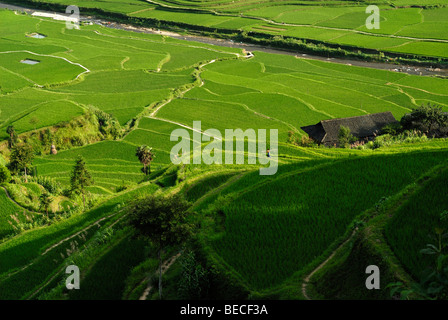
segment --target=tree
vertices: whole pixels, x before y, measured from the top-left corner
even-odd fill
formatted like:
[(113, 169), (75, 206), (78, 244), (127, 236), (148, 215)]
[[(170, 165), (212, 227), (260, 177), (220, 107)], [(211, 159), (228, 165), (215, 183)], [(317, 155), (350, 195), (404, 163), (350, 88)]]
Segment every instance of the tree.
[(138, 147), (136, 151), (136, 155), (141, 163), (142, 163), (144, 167), (143, 170), (146, 175), (147, 175), (152, 172), (151, 171), (150, 166), (151, 162), (155, 157), (155, 156), (151, 148), (146, 145), (141, 145), (143, 146)]
[(52, 145), (53, 135), (48, 127), (45, 131), (40, 133), (41, 140), (43, 145), (46, 146)]
[(406, 114), (401, 118), (400, 122), (404, 129), (408, 130), (412, 130), (416, 129), (426, 133), (430, 135), (440, 135), (442, 131), (447, 129), (448, 125), (448, 114), (442, 110), (442, 107), (434, 106), (428, 103), (427, 105), (422, 105), (419, 107), (412, 110), (411, 113)]
[(10, 181), (11, 177), (10, 171), (4, 166), (2, 165), (0, 165), (0, 184), (8, 183)]
[(87, 169), (86, 164), (82, 156), (79, 156), (77, 160), (73, 169), (70, 181), (71, 183), (71, 191), (82, 195), (83, 199), (84, 209), (86, 209), (85, 196), (85, 188), (90, 185), (94, 183), (93, 179)]
[(39, 124), (39, 119), (36, 117), (32, 117), (29, 121), (29, 122), (34, 128), (34, 130), (36, 130), (36, 126), (38, 122)]
[(14, 170), (21, 171), (19, 170), (24, 170), (25, 174), (25, 182), (28, 182), (27, 177), (27, 170), (31, 165), (34, 158), (34, 154), (32, 146), (28, 144), (20, 144), (15, 146), (12, 150), (10, 161), (10, 167)]
[(403, 128), (401, 124), (398, 122), (393, 122), (395, 123), (390, 123), (384, 126), (381, 130), (381, 134), (389, 134), (394, 136), (397, 135), (402, 132)]
[(210, 286), (209, 275), (209, 271), (203, 268), (201, 264), (197, 259), (193, 251), (185, 252), (180, 262), (181, 266), (182, 264), (181, 278), (179, 282), (179, 286), (178, 291), (179, 297), (184, 300), (198, 300), (207, 298), (209, 291)]
[(351, 133), (349, 128), (344, 126), (340, 126), (339, 132), (338, 135), (338, 139), (339, 145), (345, 148), (346, 148), (352, 143), (356, 141), (356, 137), (354, 137)]
[(162, 299), (162, 256), (165, 249), (169, 246), (179, 245), (185, 242), (191, 234), (192, 230), (192, 226), (187, 221), (187, 210), (189, 207), (188, 203), (180, 196), (176, 194), (175, 195), (161, 196), (152, 195), (145, 198), (135, 200), (128, 206), (129, 218), (129, 222), (136, 230), (140, 236), (152, 242), (158, 251), (159, 267), (159, 298)]
[(9, 148), (12, 148), (14, 145), (17, 139), (15, 131), (14, 126), (8, 126), (6, 131), (9, 136), (8, 141)]
[(94, 115), (97, 117), (99, 129), (102, 134), (106, 136), (110, 136), (115, 139), (119, 138), (122, 132), (122, 129), (120, 125), (118, 120), (111, 114), (105, 112), (101, 110), (95, 109), (94, 110)]
[(52, 200), (52, 199), (51, 195), (47, 192), (46, 191), (42, 193), (39, 198), (40, 204), (40, 209), (44, 209), (48, 218), (48, 210), (51, 204)]

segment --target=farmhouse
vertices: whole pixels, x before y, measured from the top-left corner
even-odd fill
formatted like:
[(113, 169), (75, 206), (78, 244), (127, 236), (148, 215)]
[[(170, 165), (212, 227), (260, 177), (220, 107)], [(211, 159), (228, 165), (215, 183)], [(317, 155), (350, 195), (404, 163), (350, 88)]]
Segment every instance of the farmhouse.
[(328, 146), (333, 145), (338, 145), (338, 135), (340, 127), (344, 126), (349, 128), (352, 134), (361, 140), (368, 140), (378, 134), (385, 125), (397, 122), (391, 112), (381, 112), (383, 113), (378, 113), (346, 118), (323, 120), (316, 124), (307, 126), (301, 127), (309, 136), (311, 138), (319, 144), (323, 144)]

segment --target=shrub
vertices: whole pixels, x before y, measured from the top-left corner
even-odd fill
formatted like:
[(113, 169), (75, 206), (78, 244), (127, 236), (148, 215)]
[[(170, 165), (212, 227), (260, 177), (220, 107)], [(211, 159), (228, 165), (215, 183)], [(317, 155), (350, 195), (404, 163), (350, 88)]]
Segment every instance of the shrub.
[(403, 130), (403, 126), (398, 122), (394, 123), (392, 123), (388, 124), (382, 128), (381, 133), (384, 134), (396, 135), (402, 132)]
[(427, 133), (432, 136), (442, 136), (448, 134), (448, 113), (442, 111), (442, 107), (432, 106), (428, 103), (428, 105), (423, 105), (417, 108), (413, 109), (411, 113), (406, 114), (401, 118), (400, 122), (404, 129), (409, 130), (418, 130)]
[(316, 146), (316, 142), (311, 138), (305, 135), (300, 138), (297, 137), (293, 131), (289, 131), (288, 134), (288, 138), (287, 142), (298, 146), (305, 147), (311, 147)]
[(385, 134), (377, 137), (376, 138), (373, 144), (377, 148), (384, 146), (388, 146), (392, 144), (393, 142), (393, 136), (389, 134)]
[(375, 141), (370, 141), (360, 148), (361, 149), (367, 148), (370, 149), (375, 149), (386, 146), (390, 146), (394, 144), (424, 142), (428, 140), (427, 136), (423, 133), (417, 130), (406, 130), (396, 136), (390, 134), (386, 134), (376, 137)]
[(350, 147), (349, 146), (350, 144), (355, 142), (358, 139), (352, 135), (349, 128), (344, 126), (340, 126), (339, 132), (338, 135), (338, 141), (340, 146), (344, 148)]
[(394, 142), (398, 143), (403, 142), (408, 143), (419, 142), (423, 142), (428, 140), (426, 134), (418, 130), (406, 130), (394, 138)]
[(117, 193), (125, 190), (128, 189), (129, 186), (125, 184), (124, 180), (123, 180), (120, 186), (116, 187), (116, 191)]
[(5, 166), (1, 165), (0, 166), (0, 184), (8, 183), (11, 179), (11, 175), (10, 172)]
[(302, 136), (300, 142), (298, 144), (299, 146), (304, 147), (311, 147), (316, 145), (315, 141), (311, 138), (307, 136)]
[(122, 133), (122, 129), (117, 119), (111, 114), (105, 112), (101, 110), (92, 108), (92, 111), (96, 118), (98, 123), (99, 129), (99, 130), (103, 135), (107, 137), (111, 137), (116, 140), (116, 139), (121, 138), (120, 137)]
[(32, 177), (31, 180), (37, 183), (42, 186), (50, 193), (54, 195), (58, 195), (62, 193), (62, 188), (61, 184), (54, 179), (49, 177), (43, 176), (44, 177), (40, 176), (36, 177)]
[(209, 280), (209, 274), (208, 270), (204, 269), (200, 263), (199, 264), (196, 258), (194, 252), (190, 251), (184, 254), (181, 260), (182, 270), (182, 274), (181, 279), (179, 283), (179, 287), (178, 291), (180, 299), (192, 300), (203, 299), (208, 297), (208, 293), (210, 285)]

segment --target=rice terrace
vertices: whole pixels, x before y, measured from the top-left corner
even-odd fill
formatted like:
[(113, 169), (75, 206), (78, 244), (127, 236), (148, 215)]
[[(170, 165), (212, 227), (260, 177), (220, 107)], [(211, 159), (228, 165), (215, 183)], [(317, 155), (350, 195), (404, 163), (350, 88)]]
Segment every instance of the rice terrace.
[(395, 300), (448, 300), (448, 2), (444, 0), (195, 0), (0, 0), (0, 300)]

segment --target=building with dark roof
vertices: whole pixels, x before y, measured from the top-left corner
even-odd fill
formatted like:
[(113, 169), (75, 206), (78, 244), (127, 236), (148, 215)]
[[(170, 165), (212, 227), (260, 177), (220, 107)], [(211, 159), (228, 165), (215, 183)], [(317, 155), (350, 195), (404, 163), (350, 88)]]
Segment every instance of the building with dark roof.
[(338, 135), (341, 126), (349, 127), (351, 134), (361, 140), (369, 140), (381, 132), (381, 130), (385, 125), (398, 122), (390, 112), (381, 112), (383, 113), (378, 113), (346, 118), (323, 120), (316, 124), (302, 127), (300, 128), (307, 133), (315, 142), (329, 146), (338, 145)]

